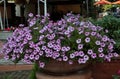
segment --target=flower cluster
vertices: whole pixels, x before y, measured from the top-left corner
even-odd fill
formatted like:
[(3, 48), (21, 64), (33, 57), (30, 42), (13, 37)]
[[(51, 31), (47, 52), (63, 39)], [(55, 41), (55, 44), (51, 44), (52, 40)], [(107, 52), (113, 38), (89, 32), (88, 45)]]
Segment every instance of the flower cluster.
[(106, 37), (106, 32), (104, 32), (102, 27), (93, 25), (91, 22), (87, 21), (82, 21), (80, 15), (76, 15), (69, 13), (60, 20), (56, 22), (54, 22), (48, 18), (49, 15), (45, 16), (40, 16), (36, 15), (35, 18), (32, 13), (29, 14), (30, 18), (28, 19), (28, 23), (29, 23), (27, 27), (22, 27), (25, 25), (20, 25), (21, 28), (17, 28), (13, 33), (13, 34), (9, 39), (8, 37), (8, 42), (4, 45), (3, 50), (3, 51), (5, 54), (5, 59), (11, 59), (15, 62), (17, 62), (20, 60), (22, 60), (28, 63), (33, 63), (31, 62), (39, 63), (39, 65), (42, 69), (45, 65), (45, 61), (49, 59), (52, 59), (60, 61), (65, 61), (71, 64), (75, 61), (78, 61), (79, 65), (80, 64), (95, 60), (105, 60), (110, 61), (112, 57), (117, 57), (118, 55), (113, 49), (115, 43), (113, 39), (110, 39), (107, 35)]

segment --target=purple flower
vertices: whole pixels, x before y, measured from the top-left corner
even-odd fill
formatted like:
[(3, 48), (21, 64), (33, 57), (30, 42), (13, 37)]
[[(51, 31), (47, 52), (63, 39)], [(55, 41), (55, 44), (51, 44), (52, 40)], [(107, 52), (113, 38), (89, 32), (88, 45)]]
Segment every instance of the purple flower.
[(6, 54), (4, 57), (5, 60), (8, 60), (9, 58), (8, 54), (7, 56)]
[(89, 56), (88, 55), (84, 55), (83, 59), (87, 61), (88, 59), (89, 61)]
[(78, 49), (83, 49), (83, 44), (79, 44), (78, 47)]
[(39, 51), (39, 55), (41, 56), (45, 53), (43, 51)]
[(45, 53), (50, 53), (50, 49), (46, 48), (48, 49), (45, 49)]
[(25, 54), (24, 57), (26, 59), (30, 58), (29, 57), (29, 54)]
[(62, 61), (62, 58), (59, 58), (56, 60), (61, 61)]
[(29, 34), (27, 34), (26, 37), (29, 41), (30, 40), (32, 39), (32, 36)]
[(75, 58), (75, 54), (73, 53), (71, 54), (70, 55), (71, 60), (73, 58)]
[(46, 50), (48, 48), (46, 46), (42, 46), (42, 50)]
[(68, 59), (68, 57), (67, 56), (63, 56), (63, 61), (67, 61)]
[(73, 64), (73, 61), (71, 60), (68, 61), (69, 64)]
[(110, 43), (108, 46), (108, 49), (113, 49), (113, 44)]
[(19, 24), (19, 27), (24, 27), (24, 24)]
[(77, 39), (76, 42), (76, 43), (80, 44), (78, 43), (81, 43), (81, 39)]
[(86, 60), (85, 60), (81, 58), (79, 58), (78, 61), (79, 64), (86, 63)]
[(108, 39), (108, 37), (104, 35), (102, 38), (102, 41), (106, 42)]
[(114, 53), (113, 54), (114, 57), (118, 57), (120, 55), (118, 54), (116, 52)]
[(66, 52), (66, 47), (65, 46), (60, 49), (64, 52), (65, 50)]
[(59, 51), (61, 50), (61, 46), (59, 45), (54, 45), (53, 48), (54, 50)]
[(91, 32), (91, 35), (94, 36), (96, 35), (96, 32)]
[(62, 21), (58, 21), (57, 23), (58, 25), (62, 25)]
[(29, 57), (31, 60), (34, 59), (34, 55), (32, 53)]
[(83, 51), (79, 51), (78, 53), (78, 57), (79, 56), (83, 57), (84, 56), (84, 52)]
[(33, 54), (36, 55), (37, 53), (36, 49), (34, 52), (33, 50)]
[(103, 58), (105, 56), (102, 52), (101, 54), (100, 52), (99, 57)]
[(16, 60), (16, 56), (14, 55), (12, 55), (12, 59), (11, 57), (12, 61)]
[(94, 50), (90, 49), (86, 52), (90, 55), (93, 54), (93, 51)]
[(69, 35), (70, 33), (70, 31), (65, 31), (64, 33), (65, 35)]
[(89, 36), (90, 34), (90, 32), (85, 32), (85, 36)]
[(94, 54), (91, 54), (91, 56), (93, 59), (97, 57), (96, 53), (92, 53)]
[(57, 39), (56, 42), (57, 44), (61, 44), (61, 40), (59, 39)]
[(39, 40), (41, 40), (46, 36), (43, 35), (42, 34), (39, 38)]
[(71, 32), (74, 31), (74, 27), (70, 26), (66, 29)]
[(105, 43), (101, 43), (100, 45), (101, 47), (105, 47)]
[(52, 58), (55, 59), (61, 55), (57, 52), (54, 52)]
[(86, 43), (90, 42), (90, 38), (88, 37), (86, 37), (85, 41)]
[(95, 43), (96, 45), (100, 45), (101, 44), (100, 41), (96, 41)]
[(28, 15), (29, 17), (33, 17), (33, 13), (29, 13)]
[(79, 31), (79, 34), (82, 34), (83, 32), (84, 31)]
[(50, 48), (53, 48), (55, 46), (51, 43), (53, 42), (49, 42), (48, 44), (47, 42), (47, 46)]
[(70, 49), (70, 47), (68, 45), (66, 48), (66, 51), (69, 51)]
[(99, 53), (100, 52), (103, 52), (103, 48), (98, 48)]
[(109, 53), (108, 55), (109, 57), (113, 57), (113, 53)]
[(45, 64), (44, 62), (39, 62), (39, 66), (40, 68), (44, 68)]

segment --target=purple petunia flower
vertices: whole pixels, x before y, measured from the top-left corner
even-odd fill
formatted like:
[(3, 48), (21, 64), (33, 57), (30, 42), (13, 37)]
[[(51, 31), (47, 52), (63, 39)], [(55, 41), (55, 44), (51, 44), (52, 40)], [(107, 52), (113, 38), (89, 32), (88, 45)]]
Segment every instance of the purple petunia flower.
[(70, 31), (65, 31), (64, 33), (65, 35), (69, 35), (70, 33)]
[(41, 56), (45, 53), (43, 51), (39, 51), (39, 55)]
[(98, 48), (99, 53), (100, 52), (103, 52), (103, 48)]
[(95, 43), (96, 45), (100, 45), (101, 44), (100, 41), (96, 41)]
[(29, 13), (28, 15), (29, 17), (33, 17), (33, 13)]
[(93, 54), (93, 51), (94, 50), (90, 49), (86, 52), (90, 55)]
[(97, 57), (96, 53), (92, 53), (94, 54), (91, 54), (91, 56), (93, 59)]
[(100, 45), (101, 47), (105, 47), (105, 43), (101, 43)]
[(39, 62), (39, 66), (40, 68), (44, 68), (45, 64), (44, 62)]
[(67, 56), (63, 56), (63, 61), (67, 61), (68, 59), (68, 57)]
[(79, 58), (78, 61), (79, 64), (86, 63), (86, 60), (85, 60), (81, 58)]
[(78, 53), (78, 57), (79, 56), (83, 57), (84, 56), (84, 52), (83, 51), (79, 51)]
[(96, 32), (91, 32), (91, 35), (94, 36), (96, 35)]
[(90, 34), (90, 32), (85, 32), (85, 36), (89, 36)]
[(86, 43), (90, 42), (90, 38), (88, 37), (86, 37), (85, 41)]
[(104, 35), (102, 38), (102, 41), (106, 42), (107, 40), (108, 42), (108, 37)]
[(75, 54), (73, 52), (71, 55), (70, 53), (70, 58), (75, 58)]
[(78, 47), (78, 49), (83, 49), (83, 44), (79, 44)]
[(83, 59), (86, 61), (89, 60), (89, 56), (88, 55), (84, 55)]
[(52, 42), (48, 42), (50, 43), (47, 43), (47, 45), (49, 48), (53, 48), (54, 46)]
[(29, 57), (31, 60), (34, 59), (34, 55), (32, 53)]
[(42, 34), (39, 38), (39, 40), (41, 40), (46, 36), (43, 35)]
[(118, 57), (120, 55), (118, 54), (116, 52), (114, 53), (113, 54), (114, 57)]
[(73, 61), (71, 60), (68, 61), (69, 64), (73, 64)]
[(66, 29), (71, 32), (74, 31), (74, 27), (70, 26)]
[(113, 44), (110, 43), (108, 46), (108, 49), (113, 49)]
[(46, 50), (48, 48), (46, 46), (42, 46), (42, 50)]
[(7, 56), (6, 54), (4, 57), (5, 60), (8, 60), (9, 58), (8, 54)]
[(80, 44), (78, 43), (81, 43), (81, 39), (77, 39), (76, 42), (76, 43)]
[(100, 52), (99, 57), (103, 58), (105, 56), (102, 52), (101, 54)]

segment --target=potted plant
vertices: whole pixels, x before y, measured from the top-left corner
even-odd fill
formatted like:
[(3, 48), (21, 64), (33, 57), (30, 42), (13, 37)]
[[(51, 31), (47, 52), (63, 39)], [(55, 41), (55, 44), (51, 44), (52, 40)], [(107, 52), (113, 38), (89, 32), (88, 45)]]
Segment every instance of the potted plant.
[[(50, 71), (51, 72), (55, 74), (56, 73), (60, 73), (56, 71), (64, 72), (62, 71), (60, 71), (64, 65), (57, 65), (57, 67), (61, 67), (61, 69), (56, 69), (56, 65), (52, 65), (51, 63), (57, 64), (61, 64), (63, 63), (68, 65), (64, 68), (66, 73), (67, 72), (69, 71), (72, 72), (71, 69), (80, 70), (81, 68), (80, 66), (81, 64), (83, 69), (86, 66), (82, 66), (89, 62), (103, 61), (111, 61), (112, 56), (113, 57), (117, 57), (118, 55), (113, 49), (115, 42), (114, 40), (109, 38), (104, 31), (102, 27), (96, 26), (91, 23), (92, 22), (82, 20), (79, 14), (77, 15), (75, 15), (71, 13), (69, 13), (60, 20), (56, 22), (52, 22), (54, 21), (50, 20), (49, 15), (45, 16), (42, 16), (36, 15), (35, 18), (31, 12), (29, 15), (30, 18), (28, 20), (28, 25), (26, 28), (25, 26), (21, 24), (20, 27), (21, 28), (18, 28), (14, 31), (12, 36), (8, 38), (8, 42), (4, 45), (3, 50), (3, 51), (5, 55), (4, 59), (10, 59), (14, 61), (16, 63), (20, 60), (22, 60), (28, 63), (33, 63), (40, 68), (48, 72)], [(54, 69), (49, 68), (51, 64)], [(70, 70), (65, 70), (68, 68)]]

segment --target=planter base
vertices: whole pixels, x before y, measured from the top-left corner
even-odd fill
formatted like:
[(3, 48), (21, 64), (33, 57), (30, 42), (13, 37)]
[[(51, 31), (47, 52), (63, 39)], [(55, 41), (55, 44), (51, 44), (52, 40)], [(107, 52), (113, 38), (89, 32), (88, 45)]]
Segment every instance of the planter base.
[(36, 73), (36, 75), (37, 79), (91, 79), (91, 71), (87, 71), (83, 73), (82, 72), (78, 73), (80, 72), (70, 75), (58, 76), (49, 75), (41, 73)]

